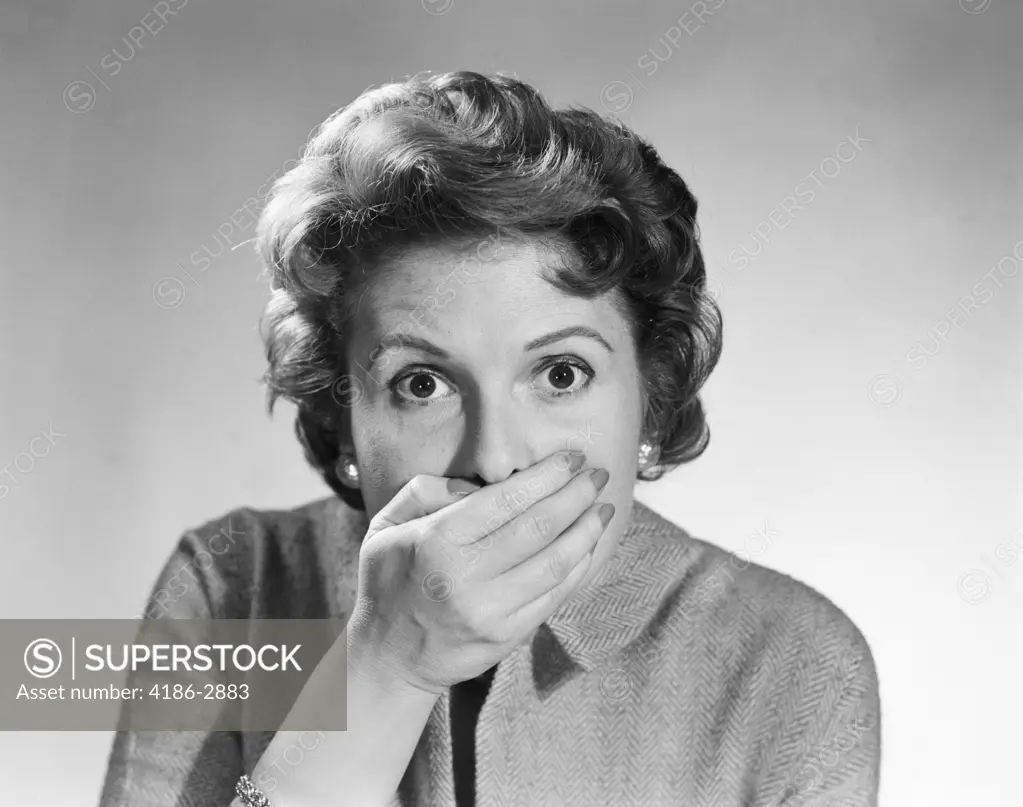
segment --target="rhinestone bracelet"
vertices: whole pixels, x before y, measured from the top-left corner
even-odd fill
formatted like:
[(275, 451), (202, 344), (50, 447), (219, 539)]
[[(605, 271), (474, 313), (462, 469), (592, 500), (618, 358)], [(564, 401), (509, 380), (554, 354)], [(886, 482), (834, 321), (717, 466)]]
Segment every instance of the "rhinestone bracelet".
[(255, 786), (251, 780), (247, 775), (243, 774), (240, 778), (236, 785), (236, 793), (240, 798), (244, 807), (273, 807), (267, 796)]

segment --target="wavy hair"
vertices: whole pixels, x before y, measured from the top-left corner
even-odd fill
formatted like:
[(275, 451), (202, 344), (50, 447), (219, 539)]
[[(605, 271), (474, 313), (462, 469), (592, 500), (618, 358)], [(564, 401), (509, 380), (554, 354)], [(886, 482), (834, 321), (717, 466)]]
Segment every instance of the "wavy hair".
[(653, 147), (620, 122), (584, 108), (553, 109), (533, 87), (515, 78), (466, 72), (417, 76), (367, 91), (331, 115), (315, 130), (298, 164), (275, 182), (257, 225), (257, 246), (270, 278), (271, 296), (260, 324), (269, 367), (264, 374), (269, 415), (280, 397), (296, 404), (295, 430), (307, 459), (336, 494), (358, 510), (365, 507), (361, 494), (342, 485), (335, 469), (342, 444), (350, 438), (346, 382), (345, 349), (357, 303), (380, 263), (410, 247), (462, 241), (497, 231), (559, 245), (571, 256), (550, 280), (558, 290), (588, 299), (609, 291), (630, 322), (647, 399), (643, 431), (660, 452), (656, 464), (637, 475), (648, 482), (702, 454), (711, 436), (698, 393), (721, 356), (722, 336), (721, 310), (706, 292), (706, 275), (696, 223), (697, 202), (683, 179), (662, 161)]

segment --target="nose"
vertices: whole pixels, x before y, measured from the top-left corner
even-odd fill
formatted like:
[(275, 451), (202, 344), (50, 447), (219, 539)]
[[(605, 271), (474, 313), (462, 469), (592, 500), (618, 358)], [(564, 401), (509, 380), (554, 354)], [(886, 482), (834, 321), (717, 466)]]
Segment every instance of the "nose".
[(456, 475), (487, 485), (503, 481), (518, 471), (530, 466), (540, 459), (532, 449), (537, 424), (532, 422), (536, 416), (506, 394), (477, 394), (468, 400), (465, 438), (456, 463)]

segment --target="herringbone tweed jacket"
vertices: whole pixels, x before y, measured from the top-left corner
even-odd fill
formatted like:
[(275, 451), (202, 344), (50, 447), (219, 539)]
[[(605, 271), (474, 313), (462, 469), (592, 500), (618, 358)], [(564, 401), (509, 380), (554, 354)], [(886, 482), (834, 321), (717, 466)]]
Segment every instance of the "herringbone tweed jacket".
[[(863, 635), (839, 608), (808, 586), (695, 538), (637, 501), (619, 550), (593, 583), (569, 601), (499, 666), (477, 727), (477, 804), (482, 807), (673, 805), (688, 807), (856, 807), (877, 804), (880, 750), (880, 708), (875, 664)], [(368, 525), (365, 514), (332, 497), (289, 511), (236, 510), (184, 534), (152, 590), (172, 591), (184, 573), (200, 582), (160, 606), (172, 617), (261, 618), (347, 618), (354, 601), (359, 545)], [(114, 739), (100, 807), (240, 807), (233, 788), (242, 772), (250, 773), (274, 735), (269, 732), (118, 732)], [(393, 804), (454, 807), (448, 694), (437, 702)], [(758, 555), (773, 537), (769, 528), (747, 541), (749, 555)], [(301, 769), (281, 762), (278, 775), (301, 775)], [(273, 782), (258, 782), (273, 801)], [(349, 804), (339, 792), (336, 806)]]

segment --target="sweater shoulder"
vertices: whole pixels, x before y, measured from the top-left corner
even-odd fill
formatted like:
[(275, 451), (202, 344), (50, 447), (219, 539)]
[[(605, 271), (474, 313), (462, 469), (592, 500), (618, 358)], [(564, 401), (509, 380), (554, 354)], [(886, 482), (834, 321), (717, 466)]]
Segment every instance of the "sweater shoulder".
[(174, 554), (187, 563), (209, 603), (210, 615), (217, 618), (324, 618), (337, 616), (339, 602), (344, 600), (343, 584), (348, 574), (356, 574), (359, 547), (365, 531), (365, 514), (350, 508), (335, 496), (284, 509), (267, 509), (244, 506), (231, 509), (185, 531)]
[[(803, 669), (812, 664), (837, 670), (842, 678), (858, 669), (860, 675), (875, 676), (873, 656), (867, 639), (852, 618), (830, 598), (812, 586), (785, 573), (751, 562), (746, 574), (739, 576), (736, 588), (737, 602), (757, 618), (768, 642), (775, 641), (779, 647), (778, 658), (787, 642), (800, 657)], [(730, 559), (738, 556), (720, 549), (722, 555)]]
[(877, 689), (876, 669), (871, 648), (862, 631), (843, 609), (817, 589), (789, 575), (756, 563), (757, 558), (766, 557), (780, 532), (767, 523), (746, 538), (743, 550), (731, 552), (711, 541), (696, 537), (643, 505), (637, 509), (637, 519), (650, 529), (655, 545), (676, 547), (669, 596), (674, 603), (674, 618), (702, 636), (707, 644), (723, 648), (737, 663), (754, 664), (777, 677), (797, 672), (811, 676), (834, 675), (848, 683), (854, 679), (864, 690)]

